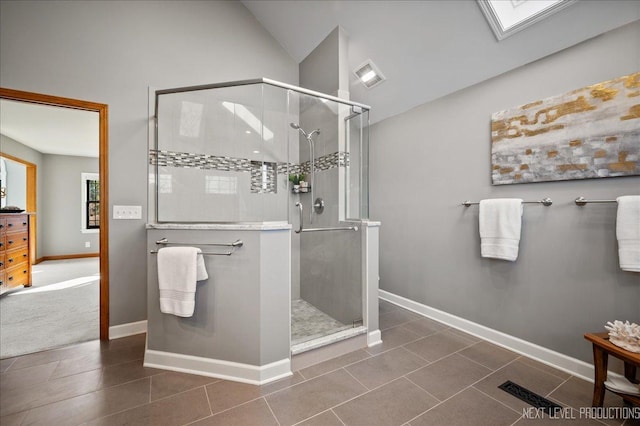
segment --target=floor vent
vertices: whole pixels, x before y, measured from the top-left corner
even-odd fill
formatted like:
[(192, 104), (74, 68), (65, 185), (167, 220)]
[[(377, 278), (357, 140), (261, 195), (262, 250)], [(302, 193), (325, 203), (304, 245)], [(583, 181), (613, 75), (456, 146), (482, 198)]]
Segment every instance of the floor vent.
[(510, 381), (506, 381), (505, 383), (501, 384), (498, 388), (535, 407), (543, 409), (548, 414), (553, 414), (559, 410), (563, 410), (561, 406), (529, 390), (521, 386)]

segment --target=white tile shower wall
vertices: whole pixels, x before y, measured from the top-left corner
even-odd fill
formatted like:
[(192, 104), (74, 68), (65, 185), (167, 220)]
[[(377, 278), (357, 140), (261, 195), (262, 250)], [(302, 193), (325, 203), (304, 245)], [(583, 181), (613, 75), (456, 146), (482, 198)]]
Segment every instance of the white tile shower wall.
[[(150, 150), (150, 164), (158, 167), (160, 185), (158, 199), (158, 220), (163, 222), (259, 221), (270, 221), (283, 220), (283, 214), (287, 200), (288, 177), (287, 172), (304, 172), (309, 173), (310, 165), (308, 161), (303, 164), (274, 163), (251, 160), (244, 158), (218, 156), (206, 154)], [(344, 152), (336, 152), (316, 159), (316, 187), (323, 188), (333, 197), (337, 178), (332, 178), (333, 174), (329, 174), (329, 180), (321, 178), (326, 172), (349, 165), (349, 154)], [(326, 217), (337, 218), (337, 197), (328, 199), (329, 211)], [(225, 187), (213, 191), (211, 183), (212, 178), (228, 181)], [(305, 207), (310, 208), (311, 202), (307, 202), (304, 193), (301, 198)], [(265, 194), (266, 198), (254, 197), (256, 193)]]

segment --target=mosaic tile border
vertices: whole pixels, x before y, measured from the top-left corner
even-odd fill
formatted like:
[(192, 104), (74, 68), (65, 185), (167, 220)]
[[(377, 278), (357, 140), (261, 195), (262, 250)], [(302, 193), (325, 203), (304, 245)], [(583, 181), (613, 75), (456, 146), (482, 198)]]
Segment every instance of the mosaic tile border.
[[(255, 161), (249, 159), (214, 155), (167, 151), (163, 150), (150, 150), (149, 161), (151, 165), (174, 167), (208, 169), (223, 171), (250, 172), (253, 170), (252, 165)], [(339, 167), (348, 167), (350, 163), (349, 152), (335, 152), (315, 159), (315, 171), (324, 171)], [(280, 175), (290, 173), (298, 174), (311, 172), (310, 161), (299, 164), (279, 162), (277, 163), (269, 162), (269, 164), (275, 164), (275, 172)]]

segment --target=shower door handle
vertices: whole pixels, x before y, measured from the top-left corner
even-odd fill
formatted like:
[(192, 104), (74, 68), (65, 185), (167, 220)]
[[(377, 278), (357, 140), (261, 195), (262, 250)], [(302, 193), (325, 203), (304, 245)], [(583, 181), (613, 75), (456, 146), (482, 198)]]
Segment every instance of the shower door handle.
[(303, 224), (303, 206), (301, 202), (296, 202), (295, 207), (296, 205), (299, 209), (299, 226), (297, 230), (295, 230), (295, 233), (300, 233), (302, 232)]

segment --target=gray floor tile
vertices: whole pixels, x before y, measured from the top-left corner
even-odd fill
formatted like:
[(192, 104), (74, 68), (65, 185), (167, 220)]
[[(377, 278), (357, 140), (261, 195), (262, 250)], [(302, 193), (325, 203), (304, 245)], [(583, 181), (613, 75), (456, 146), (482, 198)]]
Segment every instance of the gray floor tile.
[(183, 373), (177, 372), (170, 371), (155, 375), (150, 378), (151, 382), (150, 400), (151, 402), (192, 389), (220, 381), (220, 379), (209, 377)]
[(48, 381), (51, 377), (59, 362), (54, 362), (25, 368), (18, 370), (9, 371), (0, 374), (0, 392), (13, 392), (22, 388), (28, 387)]
[(476, 426), (480, 425), (503, 426), (508, 426), (515, 422), (520, 417), (520, 413), (510, 409), (489, 397), (472, 388), (469, 388), (449, 399), (410, 422), (411, 426), (429, 426), (436, 425), (459, 426)]
[(459, 354), (464, 356), (493, 370), (496, 370), (504, 366), (519, 357), (519, 355), (515, 353), (492, 344), (482, 341), (460, 351)]
[(379, 315), (379, 326), (380, 330), (382, 330), (396, 326), (420, 318), (418, 315), (403, 309), (398, 309)]
[(22, 425), (43, 425), (47, 424), (54, 425), (76, 425), (121, 411), (145, 404), (149, 402), (150, 379), (146, 378), (124, 384), (107, 389), (82, 395), (36, 408), (31, 410)]
[(310, 379), (329, 372), (357, 362), (370, 357), (371, 355), (366, 351), (361, 349), (361, 350), (354, 351), (346, 354), (300, 370), (300, 374), (306, 379)]
[(478, 389), (514, 409), (519, 411), (530, 406), (521, 400), (498, 388), (498, 386), (509, 380), (510, 381), (524, 387), (529, 390), (545, 397), (559, 385), (564, 382), (564, 380), (523, 363), (519, 360), (517, 360), (487, 377), (473, 386)]
[(281, 425), (290, 425), (306, 419), (324, 411), (338, 404), (364, 393), (366, 389), (352, 377), (343, 370), (337, 370), (267, 396), (266, 399), (277, 419)]
[(24, 411), (22, 412), (13, 414), (5, 416), (0, 417), (0, 425), (5, 426), (21, 426), (22, 423), (24, 419), (28, 413), (28, 411)]
[(403, 309), (399, 307), (399, 306), (384, 300), (379, 300), (379, 314), (387, 313), (392, 311), (394, 310)]
[(373, 426), (378, 425), (382, 426), (401, 425), (436, 405), (438, 401), (414, 384), (404, 378), (400, 378), (332, 409), (345, 425), (366, 425)]
[(427, 318), (421, 317), (407, 323), (403, 324), (403, 327), (420, 335), (424, 337), (449, 328), (449, 327), (445, 325), (434, 320)]
[(264, 398), (260, 398), (244, 404), (218, 414), (203, 419), (191, 424), (191, 426), (213, 426), (217, 425), (224, 426), (278, 426), (278, 423), (269, 408)]
[(419, 334), (409, 330), (403, 326), (397, 326), (395, 327), (386, 329), (381, 331), (382, 344), (380, 344), (367, 348), (366, 351), (371, 354), (378, 354), (421, 338)]
[(35, 385), (30, 387), (21, 388), (14, 391), (0, 393), (0, 416), (3, 416), (23, 411), (98, 390), (101, 385), (101, 379), (102, 373), (99, 369), (93, 371), (53, 380)]
[(451, 355), (407, 375), (407, 378), (437, 398), (442, 401), (457, 393), (467, 387), (491, 373), (491, 370), (461, 356), (456, 354)]
[(184, 425), (202, 419), (211, 415), (204, 388), (197, 388), (197, 389), (186, 392), (125, 411), (101, 418), (88, 423), (90, 425), (142, 425), (165, 426)]
[(403, 348), (397, 348), (372, 357), (347, 367), (346, 370), (369, 389), (373, 389), (381, 385), (396, 379), (421, 367), (427, 364), (428, 362)]
[(408, 344), (404, 346), (405, 348), (429, 361), (435, 361), (445, 356), (449, 355), (475, 343), (458, 334), (445, 330)]
[(6, 358), (8, 359), (4, 359), (0, 360), (0, 373), (3, 373), (7, 371), (15, 361), (17, 359), (15, 358)]
[(259, 386), (231, 381), (223, 380), (206, 386), (207, 394), (211, 408), (212, 413), (216, 414), (236, 406), (261, 397), (262, 395)]
[(167, 372), (163, 370), (143, 366), (143, 360), (137, 360), (129, 362), (106, 367), (103, 370), (102, 387), (104, 388), (151, 376)]
[(314, 416), (302, 422), (297, 424), (296, 426), (344, 426), (343, 422), (338, 418), (332, 410), (328, 410), (324, 412)]
[(536, 368), (547, 373), (566, 380), (572, 375), (570, 374), (552, 367), (542, 363), (526, 357), (522, 356), (518, 360), (523, 363)]

